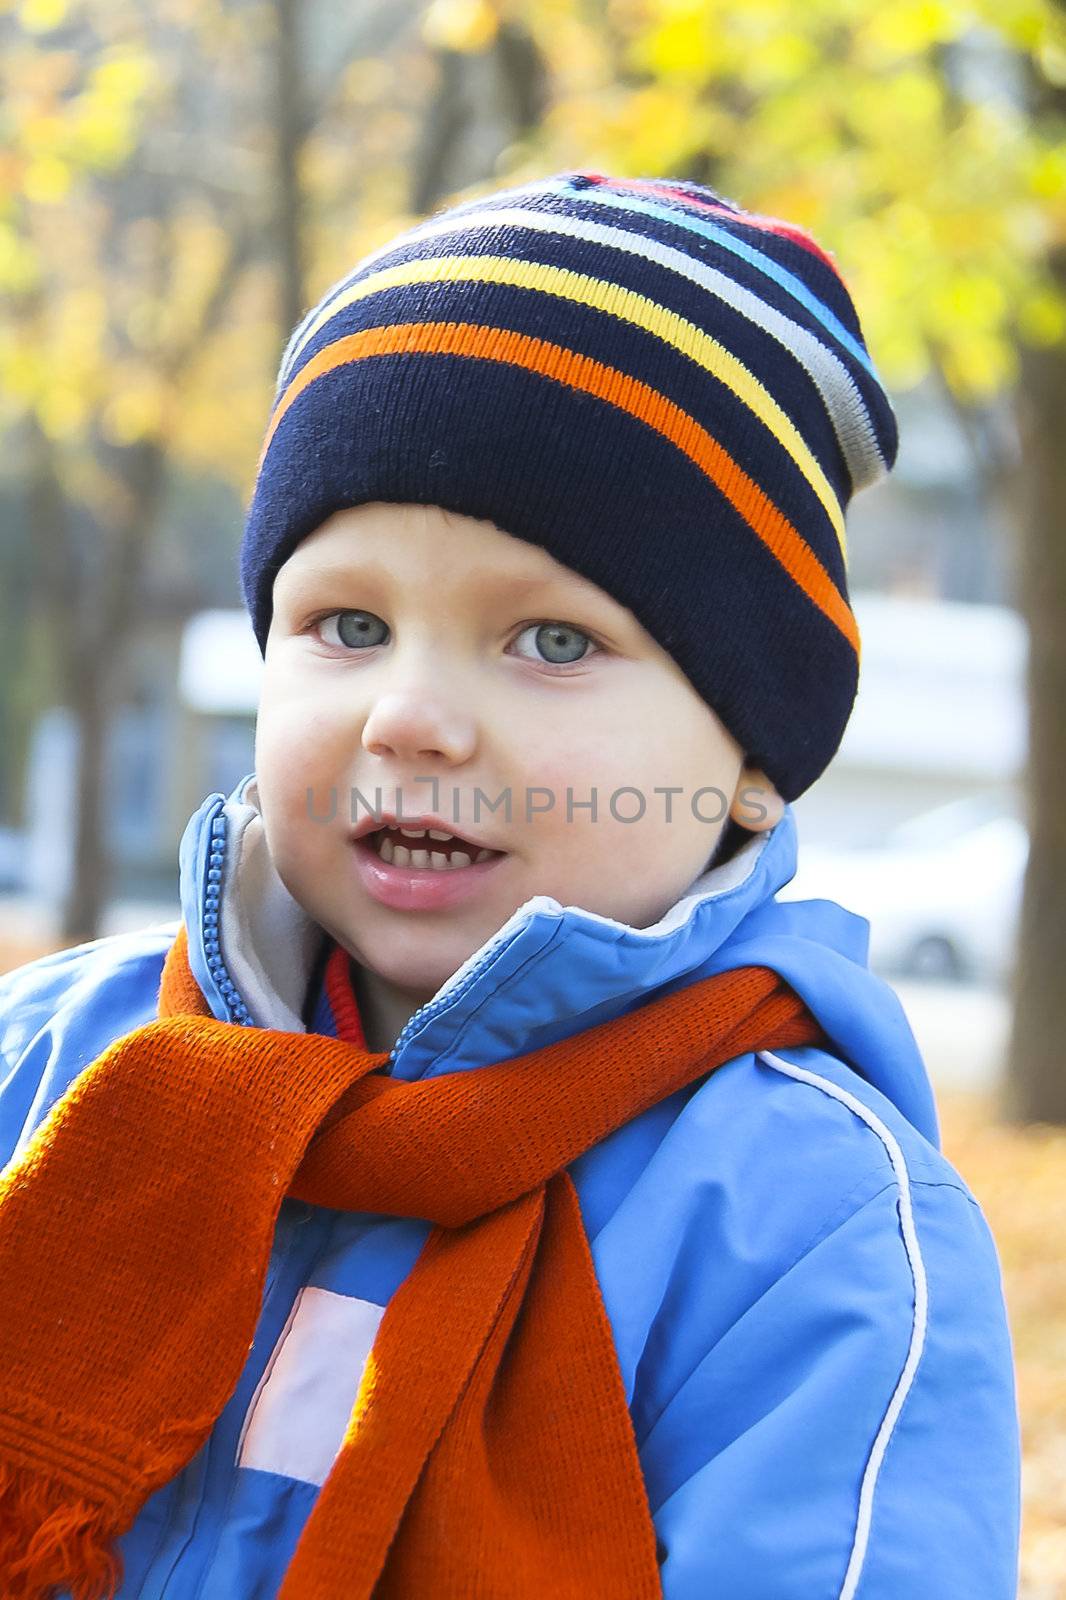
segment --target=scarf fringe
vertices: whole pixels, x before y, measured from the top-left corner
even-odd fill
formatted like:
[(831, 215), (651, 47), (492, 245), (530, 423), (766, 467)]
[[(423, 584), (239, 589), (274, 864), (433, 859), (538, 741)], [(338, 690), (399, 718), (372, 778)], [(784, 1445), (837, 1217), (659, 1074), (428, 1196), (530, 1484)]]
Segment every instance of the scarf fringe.
[(3, 1600), (48, 1600), (59, 1584), (69, 1589), (73, 1600), (113, 1600), (122, 1577), (122, 1559), (111, 1546), (115, 1528), (107, 1526), (104, 1511), (81, 1500), (71, 1500), (68, 1488), (40, 1474), (0, 1462), (0, 1595)]

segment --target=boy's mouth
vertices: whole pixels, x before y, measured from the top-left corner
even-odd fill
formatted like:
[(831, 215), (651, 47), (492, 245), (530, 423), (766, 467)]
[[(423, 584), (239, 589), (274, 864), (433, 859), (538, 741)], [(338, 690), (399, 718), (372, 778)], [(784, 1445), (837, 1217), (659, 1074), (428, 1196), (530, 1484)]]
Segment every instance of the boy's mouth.
[(510, 853), (490, 848), (436, 825), (442, 819), (422, 817), (421, 825), (401, 826), (393, 820), (362, 825), (352, 836), (356, 872), (365, 892), (385, 906), (398, 911), (449, 911), (484, 893), (486, 885)]
[(384, 825), (364, 836), (362, 843), (388, 865), (423, 870), (445, 872), (456, 871), (497, 857), (505, 853), (474, 845), (464, 838), (438, 829)]

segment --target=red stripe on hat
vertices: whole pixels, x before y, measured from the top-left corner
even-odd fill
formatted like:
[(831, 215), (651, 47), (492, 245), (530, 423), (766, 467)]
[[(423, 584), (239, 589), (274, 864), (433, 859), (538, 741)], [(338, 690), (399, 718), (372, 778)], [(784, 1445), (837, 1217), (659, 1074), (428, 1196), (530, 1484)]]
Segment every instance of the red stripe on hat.
[(708, 201), (683, 189), (650, 180), (631, 179), (619, 179), (597, 174), (583, 173), (579, 175), (613, 187), (651, 193), (678, 200), (692, 206), (786, 238), (806, 249), (820, 259), (840, 278), (840, 273), (834, 261), (812, 236), (799, 226), (777, 218), (740, 210), (721, 204)]

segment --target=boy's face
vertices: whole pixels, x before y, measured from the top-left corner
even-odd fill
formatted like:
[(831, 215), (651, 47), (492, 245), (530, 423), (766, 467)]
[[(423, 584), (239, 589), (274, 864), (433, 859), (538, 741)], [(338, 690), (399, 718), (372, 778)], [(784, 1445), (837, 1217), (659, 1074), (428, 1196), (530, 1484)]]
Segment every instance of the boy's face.
[[(641, 928), (656, 922), (707, 865), (729, 812), (752, 830), (773, 825), (784, 808), (762, 774), (744, 767), (742, 751), (674, 662), (622, 605), (539, 548), (482, 521), (426, 506), (374, 503), (336, 513), (298, 546), (275, 580), (256, 737), (258, 792), (270, 854), (288, 891), (378, 983), (417, 1006), (528, 899), (541, 893)], [(381, 810), (409, 819), (432, 813), (441, 827), (493, 852), (488, 861), (440, 871), (391, 865), (379, 855)], [(404, 847), (449, 853), (455, 846), (429, 838), (403, 840)]]

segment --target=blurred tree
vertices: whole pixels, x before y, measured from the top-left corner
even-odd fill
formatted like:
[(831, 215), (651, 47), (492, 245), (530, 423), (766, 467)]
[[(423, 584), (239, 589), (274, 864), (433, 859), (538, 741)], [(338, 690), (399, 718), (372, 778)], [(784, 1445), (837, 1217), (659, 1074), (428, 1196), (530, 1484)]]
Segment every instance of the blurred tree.
[(0, 527), (3, 531), (3, 580), (0, 584), (0, 683), (5, 686), (0, 698), (0, 818), (16, 815), (19, 809), (16, 784), (25, 762), (25, 728), (30, 711), (21, 700), (26, 686), (23, 665), (30, 652), (30, 605), (29, 588), (31, 564), (30, 542), (23, 513), (23, 481), (9, 471), (0, 482)]
[[(1061, 1045), (1066, 1033), (1066, 990), (1058, 967), (1066, 942), (1066, 543), (1066, 343), (1023, 347), (1019, 403), (1024, 462), (1019, 487), (1023, 534), (1021, 589), (1030, 637), (1028, 672), (1030, 729), (1027, 794), (1031, 848), (1025, 883), (1011, 1044), (1008, 1112), (1015, 1121), (1066, 1124), (1066, 1071)], [(1058, 57), (1056, 76), (1034, 70), (1031, 77), (1034, 111), (1051, 147), (1066, 151), (1066, 52)], [(1066, 301), (1066, 219), (1049, 246), (1048, 265), (1059, 294)], [(1051, 177), (1062, 213), (1066, 213), (1066, 156)], [(1066, 9), (1060, 1), (1058, 9), (1066, 38)]]
[(305, 275), (306, 242), (304, 225), (301, 162), (309, 131), (305, 102), (303, 47), (298, 0), (274, 0), (274, 56), (276, 91), (276, 150), (277, 240), (280, 275), (279, 313), (283, 330), (292, 326), (300, 319), (306, 304)]
[(103, 832), (103, 754), (152, 539), (164, 500), (168, 451), (181, 430), (185, 387), (205, 342), (213, 335), (248, 257), (254, 228), (244, 219), (223, 228), (218, 193), (174, 161), (176, 124), (187, 114), (180, 95), (181, 34), (169, 17), (154, 19), (159, 35), (150, 37), (136, 7), (68, 7), (60, 0), (30, 0), (4, 19), (3, 90), (7, 110), (0, 218), (0, 280), (6, 293), (0, 363), (6, 422), (25, 459), (26, 513), (35, 557), (31, 592), (50, 625), (53, 694), (73, 710), (79, 733), (72, 880), (60, 934), (68, 942), (94, 937), (111, 874)]
[(437, 0), (428, 7), (422, 25), (422, 37), (431, 49), (436, 68), (436, 82), (417, 135), (411, 159), (410, 208), (417, 215), (432, 210), (442, 198), (496, 173), (502, 159), (513, 159), (521, 139), (536, 131), (547, 108), (548, 83), (543, 55), (527, 28), (497, 0)]
[(43, 703), (54, 697), (72, 708), (79, 733), (72, 882), (59, 934), (67, 942), (94, 938), (113, 873), (104, 836), (104, 748), (174, 460), (243, 479), (263, 422), (263, 398), (283, 330), (301, 309), (304, 297), (299, 164), (320, 112), (326, 114), (364, 35), (389, 40), (405, 23), (404, 9), (383, 4), (363, 12), (338, 58), (336, 47), (311, 90), (301, 96), (293, 5), (285, 0), (168, 0), (151, 10), (107, 0), (26, 0), (0, 8), (0, 93), (5, 110), (0, 175), (0, 419), (24, 464), (25, 513), (33, 555), (29, 594), (48, 625), (52, 681), (38, 686)]

